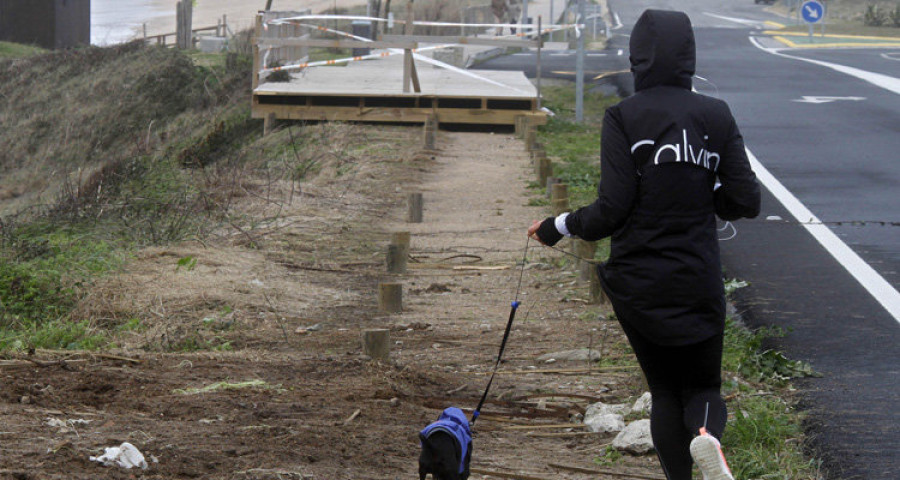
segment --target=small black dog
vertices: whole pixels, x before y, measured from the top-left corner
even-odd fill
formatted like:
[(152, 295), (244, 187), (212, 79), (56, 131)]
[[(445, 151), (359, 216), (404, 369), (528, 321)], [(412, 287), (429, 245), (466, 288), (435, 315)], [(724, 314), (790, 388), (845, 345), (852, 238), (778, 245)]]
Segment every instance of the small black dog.
[(470, 465), (472, 448), (471, 433), (468, 420), (465, 415), (459, 408), (449, 407), (443, 411), (437, 422), (430, 424), (419, 433), (422, 449), (419, 460), (419, 480), (425, 480), (428, 473), (432, 474), (433, 480), (467, 480), (470, 474)]

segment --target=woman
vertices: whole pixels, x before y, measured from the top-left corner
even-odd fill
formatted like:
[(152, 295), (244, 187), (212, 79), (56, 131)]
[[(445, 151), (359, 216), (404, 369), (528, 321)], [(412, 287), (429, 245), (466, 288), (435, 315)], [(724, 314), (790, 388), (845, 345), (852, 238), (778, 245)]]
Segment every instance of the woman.
[(682, 12), (646, 10), (635, 25), (630, 41), (630, 57), (636, 94), (607, 110), (602, 127), (601, 176), (597, 200), (589, 206), (532, 224), (527, 233), (546, 245), (553, 245), (566, 235), (591, 241), (611, 236), (611, 255), (600, 269), (600, 279), (642, 368), (652, 393), (651, 434), (662, 466), (669, 480), (691, 480), (692, 457), (707, 480), (733, 480), (718, 444), (726, 424), (727, 410), (720, 393), (725, 304), (715, 217), (730, 220), (759, 215), (761, 193), (745, 152), (742, 137), (726, 102), (691, 92), (696, 57), (694, 37), (689, 18)]

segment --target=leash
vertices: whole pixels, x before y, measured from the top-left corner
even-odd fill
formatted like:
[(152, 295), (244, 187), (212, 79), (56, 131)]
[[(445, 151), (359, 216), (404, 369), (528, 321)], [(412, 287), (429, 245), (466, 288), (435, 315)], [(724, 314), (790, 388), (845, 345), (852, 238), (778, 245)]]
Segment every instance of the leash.
[(527, 238), (525, 247), (520, 275), (509, 315), (508, 320), (495, 365), (483, 394), (476, 408), (473, 412), (470, 424), (473, 427), (487, 398), (491, 386), (495, 376), (501, 363), (503, 354), (508, 340), (517, 310), (520, 305), (518, 298), (522, 283), (530, 238)]

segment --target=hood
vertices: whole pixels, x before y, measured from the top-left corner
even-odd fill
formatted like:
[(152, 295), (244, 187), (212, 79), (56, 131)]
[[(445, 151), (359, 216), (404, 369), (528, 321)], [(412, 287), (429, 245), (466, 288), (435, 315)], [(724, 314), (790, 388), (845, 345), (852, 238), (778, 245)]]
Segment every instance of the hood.
[(665, 85), (691, 89), (696, 62), (696, 48), (690, 19), (683, 12), (656, 10), (646, 10), (634, 26), (630, 40), (630, 59), (634, 80), (635, 91)]

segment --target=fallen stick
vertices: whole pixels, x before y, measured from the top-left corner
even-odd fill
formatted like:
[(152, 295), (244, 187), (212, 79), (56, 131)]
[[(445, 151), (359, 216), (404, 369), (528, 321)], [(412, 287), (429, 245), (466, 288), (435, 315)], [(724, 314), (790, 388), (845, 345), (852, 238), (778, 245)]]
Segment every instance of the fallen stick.
[(351, 416), (346, 419), (342, 424), (346, 426), (359, 416), (361, 412), (361, 409), (356, 409)]
[(567, 423), (565, 424), (549, 424), (527, 425), (518, 425), (503, 427), (503, 429), (508, 430), (518, 430), (541, 429), (548, 429), (571, 428), (584, 428), (587, 426), (583, 424), (573, 423)]
[(552, 480), (548, 477), (540, 477), (532, 474), (514, 473), (510, 473), (495, 471), (474, 467), (470, 468), (470, 472), (478, 474), (520, 480)]
[(141, 363), (143, 360), (121, 356), (109, 354), (97, 353), (91, 353), (90, 356), (94, 357), (106, 359), (124, 361), (134, 363)]
[[(499, 375), (502, 374), (514, 375), (527, 374), (565, 374), (588, 373), (594, 373), (624, 370), (638, 369), (640, 366), (634, 366), (626, 365), (624, 366), (596, 367), (592, 368), (560, 369), (553, 369), (515, 370), (500, 370), (495, 373)], [(490, 372), (458, 372), (462, 374), (483, 375), (492, 374)]]
[(461, 386), (451, 390), (447, 391), (447, 395), (450, 395), (458, 393), (462, 391), (467, 388), (467, 384), (460, 385)]
[(511, 267), (505, 264), (504, 266), (454, 266), (452, 270), (459, 271), (488, 271), (507, 270)]
[[(525, 435), (530, 437), (553, 438), (564, 438), (569, 437), (592, 436), (602, 436), (607, 434), (603, 432), (556, 432), (550, 433), (534, 432), (530, 432)], [(604, 444), (595, 447), (601, 449), (612, 444)]]
[(558, 469), (581, 473), (610, 475), (615, 476), (635, 478), (650, 480), (666, 480), (666, 477), (663, 475), (648, 473), (630, 472), (618, 471), (610, 469), (588, 468), (577, 467), (559, 464), (551, 463), (547, 466)]

